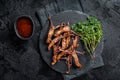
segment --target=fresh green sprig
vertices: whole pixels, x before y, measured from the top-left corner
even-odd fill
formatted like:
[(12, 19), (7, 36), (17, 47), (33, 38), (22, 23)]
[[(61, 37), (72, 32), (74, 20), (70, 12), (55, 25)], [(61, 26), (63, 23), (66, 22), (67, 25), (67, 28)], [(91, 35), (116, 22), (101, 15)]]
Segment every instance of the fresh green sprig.
[(87, 51), (91, 56), (92, 58), (94, 55), (94, 51), (97, 45), (100, 41), (103, 34), (102, 32), (101, 25), (100, 21), (99, 21), (95, 18), (91, 16), (89, 16), (88, 15), (87, 20), (88, 21), (82, 22), (81, 21), (76, 24), (74, 24), (72, 25), (72, 29), (77, 33), (82, 35), (81, 39), (83, 42), (85, 46)]

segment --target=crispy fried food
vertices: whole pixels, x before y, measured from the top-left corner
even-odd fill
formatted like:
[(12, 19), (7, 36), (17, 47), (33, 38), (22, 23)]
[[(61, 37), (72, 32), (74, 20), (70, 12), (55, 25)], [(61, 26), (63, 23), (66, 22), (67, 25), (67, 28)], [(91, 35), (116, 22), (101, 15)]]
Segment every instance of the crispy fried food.
[(66, 72), (66, 74), (69, 74), (70, 73), (70, 69), (72, 65), (72, 57), (73, 56), (69, 55), (66, 60), (67, 62), (68, 68)]
[(70, 32), (67, 32), (68, 38), (67, 36), (66, 43), (66, 47), (68, 47), (70, 42), (70, 35), (71, 37)]
[(77, 67), (81, 68), (82, 66), (79, 61), (78, 57), (75, 50), (73, 50), (72, 54), (71, 54), (74, 59), (75, 63)]
[(58, 36), (65, 32), (70, 32), (70, 30), (71, 30), (69, 26), (63, 26), (63, 28), (56, 31), (54, 35), (54, 36)]
[(58, 54), (57, 59), (58, 60), (60, 60), (66, 53), (67, 52), (63, 51), (62, 52)]
[(52, 59), (53, 61), (52, 60), (52, 65), (56, 64), (57, 60), (57, 56), (58, 54), (57, 53), (59, 52), (59, 48), (60, 42), (59, 40), (58, 44), (53, 46), (53, 53), (54, 55)]
[(53, 39), (49, 45), (48, 46), (48, 50), (50, 50), (52, 46), (56, 43), (62, 38), (64, 37), (61, 35)]
[[(74, 61), (76, 66), (80, 68), (82, 67), (82, 65), (79, 60), (78, 57), (77, 53), (79, 52), (75, 50), (77, 49), (79, 45), (78, 42), (80, 35), (79, 35), (71, 30), (69, 23), (67, 24), (66, 25), (63, 21), (60, 25), (54, 26), (52, 21), (50, 17), (49, 16), (49, 20), (51, 25), (50, 31), (49, 29), (48, 34), (47, 40), (48, 46), (48, 50), (52, 50), (50, 49), (53, 48), (53, 54), (52, 61), (51, 65), (54, 65), (61, 60), (65, 60), (67, 64), (67, 69), (66, 74), (69, 74), (70, 73), (70, 69), (72, 65), (72, 61)], [(81, 53), (82, 55), (82, 52)]]
[[(67, 48), (69, 44), (70, 40), (70, 34), (67, 34), (71, 32), (69, 32), (67, 33), (65, 33), (63, 34), (64, 38), (62, 40), (62, 48), (63, 50)], [(67, 37), (66, 38), (66, 36), (67, 36)]]
[(54, 29), (56, 28), (52, 27), (51, 27), (48, 33), (48, 37), (46, 42), (49, 43), (51, 42), (51, 38), (54, 32)]
[(73, 44), (74, 48), (77, 48), (79, 46), (78, 41), (79, 37), (77, 36), (76, 35), (74, 41), (73, 39)]
[(51, 37), (52, 37), (54, 33), (55, 27), (53, 24), (52, 19), (51, 21), (51, 17), (48, 17), (50, 24), (51, 28), (49, 29), (48, 34), (47, 41), (45, 42), (50, 43), (51, 39)]
[(45, 42), (50, 43), (51, 41), (51, 39), (54, 33), (55, 29), (59, 28), (60, 26), (61, 25), (54, 26), (53, 22), (52, 21), (51, 17), (48, 17), (48, 19), (50, 23), (50, 28), (48, 32), (48, 34), (47, 41)]
[(52, 61), (51, 65), (55, 65), (57, 61), (57, 54), (55, 54), (52, 58), (53, 61)]
[(62, 39), (62, 49), (66, 49), (67, 47), (67, 42), (66, 44), (67, 40), (66, 37)]

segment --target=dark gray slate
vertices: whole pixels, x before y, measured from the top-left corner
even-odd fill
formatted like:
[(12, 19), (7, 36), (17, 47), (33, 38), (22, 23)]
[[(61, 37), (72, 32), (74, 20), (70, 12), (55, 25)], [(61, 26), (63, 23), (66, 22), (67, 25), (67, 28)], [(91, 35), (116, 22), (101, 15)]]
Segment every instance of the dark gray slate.
[[(0, 51), (0, 80), (63, 80), (62, 76), (61, 74), (56, 72), (47, 66), (42, 59), (39, 50), (38, 44), (39, 34), (41, 27), (46, 21), (48, 15), (54, 15), (62, 11), (69, 10), (79, 10), (84, 12), (90, 15), (92, 15), (101, 20), (102, 24), (107, 25), (103, 28), (105, 37), (104, 44), (105, 42), (104, 47), (102, 55), (103, 59), (105, 65), (103, 67), (95, 69), (83, 75), (73, 79), (71, 80), (120, 80), (119, 75), (120, 77), (120, 53), (119, 55), (120, 49), (120, 25), (119, 27), (120, 21), (120, 0), (0, 0)], [(21, 15), (23, 14), (29, 15), (33, 18), (35, 25), (35, 31), (34, 35), (31, 39), (27, 41), (23, 41), (18, 38), (17, 37), (14, 32), (13, 25), (14, 22), (17, 16)], [(38, 20), (36, 14), (34, 13), (38, 10), (41, 10), (41, 16), (42, 16), (40, 20)]]
[[(90, 57), (89, 55), (78, 55), (79, 59), (79, 60), (83, 66), (81, 69), (73, 67), (73, 66), (71, 67), (70, 74), (68, 75), (66, 75), (67, 67), (64, 61), (61, 61), (57, 63), (53, 66), (51, 65), (53, 53), (51, 49), (51, 51), (48, 51), (48, 45), (46, 43), (46, 38), (48, 31), (50, 27), (49, 28), (49, 24), (48, 19), (45, 24), (42, 28), (40, 35), (39, 46), (40, 44), (40, 52), (42, 57), (47, 64), (53, 69), (58, 72), (62, 73), (64, 77), (65, 80), (68, 80), (81, 75), (84, 74), (89, 71), (95, 68), (97, 68), (103, 66), (104, 64), (101, 56), (103, 49), (104, 42), (102, 41), (105, 39), (102, 39), (100, 44), (97, 47), (95, 51), (95, 55), (94, 62), (93, 61)], [(70, 25), (77, 23), (79, 21), (86, 21), (88, 15), (82, 12), (73, 10), (66, 10), (68, 11), (64, 11), (57, 14), (53, 16), (51, 16), (52, 20), (55, 26), (56, 25), (61, 24), (59, 23), (63, 21), (67, 23), (69, 20)], [(81, 50), (82, 50), (81, 46), (80, 46), (76, 49), (80, 51)], [(40, 17), (39, 13), (40, 15), (40, 11), (37, 11), (37, 13)], [(74, 63), (73, 64), (74, 66)]]

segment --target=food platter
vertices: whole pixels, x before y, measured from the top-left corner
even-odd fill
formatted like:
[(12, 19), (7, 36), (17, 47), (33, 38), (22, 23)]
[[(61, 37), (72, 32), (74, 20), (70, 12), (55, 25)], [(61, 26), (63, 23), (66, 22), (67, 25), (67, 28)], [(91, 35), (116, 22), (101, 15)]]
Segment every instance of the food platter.
[[(52, 50), (49, 51), (47, 47), (48, 47), (47, 43), (46, 42), (48, 31), (50, 27), (48, 19), (43, 27), (40, 34), (39, 43), (40, 52), (43, 59), (52, 69), (58, 72), (65, 74), (67, 69), (67, 68), (66, 64), (64, 60), (56, 63), (53, 67), (51, 64), (52, 60), (53, 52)], [(75, 67), (74, 63), (73, 66), (72, 66), (69, 74), (73, 74), (82, 73), (90, 70), (97, 67), (101, 66), (101, 64), (104, 64), (100, 62), (100, 61), (103, 48), (103, 39), (101, 39), (101, 41), (98, 45), (95, 50), (95, 56), (94, 61), (93, 63), (91, 57), (87, 54), (82, 55), (78, 55), (79, 59), (79, 60), (83, 66), (84, 67), (80, 68)], [(59, 13), (51, 17), (53, 21), (54, 25), (58, 25), (59, 23), (63, 22), (63, 21), (67, 23), (68, 21), (70, 24), (71, 25), (77, 23), (79, 21), (86, 21), (88, 15), (84, 13), (77, 11), (65, 11), (60, 13)], [(82, 43), (79, 39), (79, 44), (82, 45), (77, 48), (79, 50), (83, 50), (82, 44), (80, 43)]]

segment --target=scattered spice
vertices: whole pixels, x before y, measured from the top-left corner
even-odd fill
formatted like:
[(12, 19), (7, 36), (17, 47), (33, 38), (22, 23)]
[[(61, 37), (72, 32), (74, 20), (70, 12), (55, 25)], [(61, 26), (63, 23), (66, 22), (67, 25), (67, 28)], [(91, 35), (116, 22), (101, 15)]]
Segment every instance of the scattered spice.
[(22, 37), (27, 38), (31, 36), (32, 35), (33, 27), (33, 23), (32, 22), (29, 18), (25, 17), (21, 17), (23, 18), (19, 18), (17, 22), (17, 26), (18, 34)]

